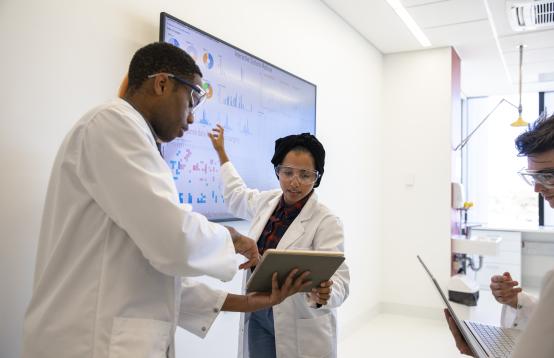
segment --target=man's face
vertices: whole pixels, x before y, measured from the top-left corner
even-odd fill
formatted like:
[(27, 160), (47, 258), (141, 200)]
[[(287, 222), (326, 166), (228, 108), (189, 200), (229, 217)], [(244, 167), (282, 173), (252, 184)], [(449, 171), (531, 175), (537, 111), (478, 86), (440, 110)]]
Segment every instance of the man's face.
[[(188, 126), (193, 123), (194, 117), (191, 110), (192, 102), (191, 94), (192, 88), (175, 80), (168, 78), (167, 85), (168, 87), (163, 96), (162, 100), (159, 104), (156, 119), (152, 121), (152, 125), (159, 138), (164, 142), (169, 142), (178, 137), (180, 137), (188, 130)], [(197, 73), (191, 78), (185, 79), (198, 86), (202, 86), (202, 79)]]
[[(529, 155), (528, 158), (528, 170), (546, 170), (550, 169), (554, 170), (554, 150), (549, 150), (549, 151), (541, 153)], [(534, 187), (534, 191), (541, 194), (545, 200), (549, 203), (550, 207), (554, 208), (554, 188), (548, 187), (538, 183), (535, 183)]]

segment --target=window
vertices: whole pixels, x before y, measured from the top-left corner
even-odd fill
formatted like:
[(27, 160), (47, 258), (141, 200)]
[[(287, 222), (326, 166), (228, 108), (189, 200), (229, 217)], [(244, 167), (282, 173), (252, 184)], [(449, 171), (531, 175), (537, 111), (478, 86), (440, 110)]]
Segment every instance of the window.
[[(475, 134), (462, 150), (462, 182), (466, 191), (466, 200), (474, 202), (475, 206), (468, 212), (468, 221), (485, 224), (489, 226), (512, 227), (538, 226), (538, 199), (532, 188), (517, 175), (517, 171), (527, 166), (526, 158), (517, 156), (514, 140), (526, 128), (520, 127), (511, 127), (510, 123), (517, 119), (517, 109), (506, 103), (502, 103)], [(496, 105), (503, 97), (512, 103), (517, 104), (518, 100), (517, 96), (470, 97), (464, 103), (463, 137), (467, 136)], [(529, 93), (522, 96), (523, 118), (528, 122), (532, 122), (538, 117), (539, 109), (538, 93)], [(551, 219), (554, 223), (554, 211)]]

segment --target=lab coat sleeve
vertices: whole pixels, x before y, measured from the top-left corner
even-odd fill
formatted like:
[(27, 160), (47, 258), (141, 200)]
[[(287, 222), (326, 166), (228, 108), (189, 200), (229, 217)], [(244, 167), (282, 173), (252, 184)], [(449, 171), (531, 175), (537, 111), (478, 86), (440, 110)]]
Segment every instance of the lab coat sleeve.
[(219, 314), (227, 296), (225, 291), (214, 289), (206, 285), (187, 278), (182, 279), (181, 303), (180, 307), (178, 325), (183, 328), (201, 338), (204, 338), (210, 329), (213, 323)]
[[(323, 251), (337, 251), (344, 252), (344, 235), (342, 223), (339, 218), (333, 215), (329, 214), (322, 221), (318, 227), (314, 239), (314, 250)], [(349, 294), (349, 284), (350, 280), (349, 269), (346, 263), (344, 261), (339, 267), (331, 279), (333, 282), (331, 296), (324, 308), (330, 308), (328, 309), (339, 307), (347, 298)]]
[(550, 358), (554, 357), (554, 340), (551, 338), (554, 337), (554, 271), (549, 271), (543, 280), (540, 299), (536, 305), (535, 309), (530, 318), (527, 326), (518, 338), (515, 348), (512, 354), (511, 358)]
[(237, 270), (236, 256), (230, 235), (224, 227), (210, 222), (203, 216), (185, 209), (179, 205), (177, 192), (169, 169), (147, 136), (133, 120), (112, 110), (103, 110), (94, 115), (84, 128), (76, 159), (77, 174), (83, 185), (91, 196), (113, 221), (127, 233), (153, 267), (162, 273), (173, 276), (188, 276), (207, 275), (224, 280), (231, 280)]
[(224, 189), (224, 199), (227, 207), (231, 214), (242, 219), (251, 220), (256, 212), (256, 205), (259, 201), (262, 194), (257, 190), (248, 188), (231, 162), (227, 162), (221, 166), (220, 171)]
[(502, 305), (501, 322), (502, 327), (519, 329), (522, 330), (527, 326), (529, 319), (536, 306), (537, 298), (524, 292), (520, 292), (518, 295), (518, 303), (517, 308), (513, 308), (507, 305)]

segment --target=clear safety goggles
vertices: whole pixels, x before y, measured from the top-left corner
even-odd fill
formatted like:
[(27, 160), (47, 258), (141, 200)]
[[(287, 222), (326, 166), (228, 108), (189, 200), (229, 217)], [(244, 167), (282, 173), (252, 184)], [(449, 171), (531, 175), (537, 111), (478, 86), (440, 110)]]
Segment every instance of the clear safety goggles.
[(190, 97), (190, 107), (192, 113), (204, 102), (207, 96), (207, 92), (200, 86), (193, 83), (170, 73), (157, 73), (148, 76), (148, 78), (152, 78), (158, 75), (165, 75), (170, 78), (190, 88), (191, 88)]
[(554, 188), (554, 168), (550, 169), (536, 170), (521, 169), (518, 173), (523, 179), (527, 183), (532, 186), (538, 184), (550, 189), (550, 188)]
[(316, 182), (320, 175), (318, 171), (314, 170), (298, 168), (287, 166), (279, 165), (275, 167), (275, 173), (279, 179), (291, 180), (296, 177), (301, 184), (310, 185)]

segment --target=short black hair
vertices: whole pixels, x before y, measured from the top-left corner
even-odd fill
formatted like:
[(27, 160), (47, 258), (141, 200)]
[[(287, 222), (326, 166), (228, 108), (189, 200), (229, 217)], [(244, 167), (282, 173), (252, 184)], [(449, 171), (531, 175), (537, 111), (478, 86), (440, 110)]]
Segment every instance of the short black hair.
[(146, 81), (149, 75), (162, 72), (169, 73), (179, 76), (188, 78), (196, 74), (202, 77), (202, 73), (191, 56), (181, 49), (171, 44), (163, 42), (155, 42), (140, 48), (134, 55), (130, 63), (128, 72), (129, 84), (129, 89), (134, 90), (140, 87), (144, 81)]
[(520, 156), (527, 156), (546, 152), (550, 150), (554, 149), (554, 114), (546, 118), (546, 113), (544, 113), (532, 124), (530, 124), (528, 130), (517, 137), (515, 141), (515, 144)]

